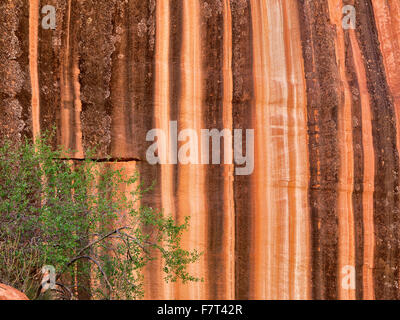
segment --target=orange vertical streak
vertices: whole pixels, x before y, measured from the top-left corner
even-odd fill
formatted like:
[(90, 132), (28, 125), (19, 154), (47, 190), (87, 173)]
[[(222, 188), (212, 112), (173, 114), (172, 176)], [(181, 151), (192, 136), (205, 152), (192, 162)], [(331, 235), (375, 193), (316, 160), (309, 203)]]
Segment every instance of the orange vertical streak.
[(32, 95), (31, 99), (32, 111), (32, 126), (33, 136), (36, 137), (40, 134), (40, 103), (39, 105), (40, 97), (39, 85), (38, 68), (38, 38), (39, 16), (39, 0), (30, 0), (29, 5), (29, 63)]
[[(79, 76), (80, 72), (78, 63), (79, 61), (76, 48), (71, 49), (71, 20), (72, 2), (69, 0), (67, 5), (66, 34), (62, 59), (60, 77), (60, 99), (61, 104), (60, 108), (61, 128), (61, 145), (70, 150), (73, 151), (71, 155), (75, 158), (83, 158), (84, 154), (82, 146), (82, 134), (80, 116), (82, 108), (82, 104), (80, 98), (80, 87)], [(74, 144), (72, 144), (72, 136), (75, 135)]]
[[(112, 171), (120, 170), (126, 178), (134, 176), (138, 172), (137, 163), (132, 161), (126, 162), (114, 162), (100, 163), (95, 166), (93, 170), (105, 171), (106, 170), (114, 170)], [(119, 213), (118, 218), (109, 227), (114, 229), (125, 226), (129, 226), (135, 229), (139, 223), (137, 219), (128, 214), (128, 211), (123, 211)], [(126, 185), (127, 184), (122, 184), (118, 186), (118, 193), (123, 194), (129, 198), (133, 200), (131, 194), (136, 191), (139, 186), (140, 181), (138, 181), (134, 184)], [(102, 285), (97, 276), (92, 276), (91, 283), (94, 289), (99, 286), (104, 286), (104, 282)], [(136, 197), (135, 198), (136, 203), (132, 206), (138, 211), (141, 205), (141, 200)], [(144, 287), (150, 281), (152, 280), (148, 278), (148, 275), (145, 275), (144, 282)], [(142, 272), (136, 273), (134, 272), (133, 276), (137, 277)], [(120, 256), (120, 259), (127, 259), (127, 256)], [(114, 255), (117, 254), (110, 250), (109, 254)], [(112, 296), (111, 299), (117, 299), (117, 296)], [(96, 181), (96, 185), (101, 181)], [(118, 240), (114, 243), (117, 244)]]
[[(71, 0), (69, 0), (67, 6), (66, 36), (64, 46), (64, 51), (62, 59), (60, 78), (60, 90), (61, 108), (60, 112), (61, 124), (61, 145), (70, 150), (73, 151), (71, 155), (75, 158), (83, 158), (84, 154), (82, 146), (82, 134), (80, 116), (82, 108), (82, 104), (80, 98), (80, 87), (79, 76), (80, 72), (78, 64), (79, 60), (76, 49), (71, 49), (71, 17), (72, 5)], [(75, 136), (74, 142), (76, 143), (72, 144), (72, 135)]]
[[(290, 12), (296, 5), (295, 1), (284, 5), (282, 0), (265, 1), (252, 0), (251, 5), (253, 40), (253, 67), (254, 87), (255, 168), (253, 176), (255, 219), (253, 252), (254, 256), (254, 273), (251, 279), (251, 298), (262, 299), (300, 299), (309, 297), (309, 240), (307, 198), (307, 154), (306, 150), (307, 140), (305, 132), (305, 112), (304, 81), (304, 75), (301, 65), (300, 36), (298, 27), (298, 17)], [(297, 142), (289, 136), (295, 132), (299, 134)]]
[[(226, 281), (226, 287), (225, 291), (226, 295), (225, 299), (234, 299), (235, 291), (235, 263), (234, 254), (235, 250), (234, 246), (235, 242), (235, 219), (233, 187), (234, 173), (234, 164), (225, 164), (224, 169), (224, 212), (227, 228), (225, 235), (224, 243), (227, 245), (225, 249), (224, 258), (227, 262), (227, 265), (229, 269), (227, 273), (230, 277), (230, 279)], [(224, 28), (223, 39), (224, 39), (223, 66), (223, 127), (232, 130), (233, 126), (232, 111), (233, 84), (232, 65), (232, 26), (230, 0), (224, 0)]]
[[(201, 51), (200, 34), (200, 9), (198, 0), (192, 0), (190, 1), (183, 1), (183, 28), (182, 57), (180, 69), (182, 86), (181, 91), (179, 114), (179, 130), (188, 129), (192, 129), (196, 131), (199, 138), (203, 118), (202, 107), (202, 100), (203, 100)], [(183, 217), (191, 215), (190, 230), (183, 237), (183, 246), (190, 249), (206, 250), (206, 239), (207, 213), (205, 191), (205, 167), (202, 165), (186, 164), (188, 165), (179, 165), (177, 201), (179, 210), (178, 215), (178, 221), (183, 222)], [(188, 285), (177, 285), (177, 299), (200, 299), (206, 297), (206, 289), (204, 283), (195, 283)], [(189, 267), (189, 272), (197, 276), (206, 278), (206, 266), (204, 261), (207, 257), (203, 256), (200, 261)]]
[(363, 62), (363, 58), (357, 40), (356, 35), (354, 31), (350, 31), (350, 36), (355, 65), (360, 91), (362, 111), (362, 135), (364, 155), (364, 165), (363, 204), (364, 250), (363, 281), (363, 298), (367, 300), (374, 300), (374, 280), (373, 276), (375, 243), (374, 230), (374, 203), (373, 203), (375, 164), (374, 150), (372, 132), (372, 118), (367, 85), (367, 80)]
[(344, 104), (339, 107), (338, 116), (338, 136), (340, 153), (339, 183), (338, 198), (339, 232), (339, 250), (338, 267), (339, 279), (338, 288), (339, 298), (344, 300), (355, 299), (355, 289), (347, 289), (342, 286), (342, 271), (345, 266), (351, 266), (355, 268), (355, 248), (354, 219), (352, 199), (354, 177), (353, 156), (352, 121), (352, 106), (350, 89), (346, 77), (344, 33), (342, 26), (342, 9), (343, 5), (341, 1), (333, 0), (328, 0), (331, 21), (336, 25), (337, 38), (335, 39), (336, 45), (336, 54), (340, 77), (344, 91)]
[(249, 262), (253, 264), (254, 274), (251, 279), (250, 295), (250, 299), (264, 299), (273, 298), (272, 291), (272, 277), (274, 265), (273, 248), (275, 244), (274, 238), (273, 213), (273, 200), (271, 197), (271, 183), (270, 174), (272, 170), (271, 166), (271, 162), (268, 156), (273, 151), (265, 152), (268, 147), (264, 141), (270, 141), (270, 135), (267, 129), (270, 120), (266, 108), (268, 100), (266, 94), (269, 90), (269, 84), (266, 80), (267, 54), (265, 41), (267, 41), (268, 33), (263, 33), (262, 26), (262, 19), (261, 4), (259, 0), (251, 1), (251, 12), (253, 29), (254, 83), (254, 99), (255, 117), (254, 121), (255, 131), (255, 148), (254, 191), (255, 218), (253, 240), (254, 242), (252, 252), (254, 256), (254, 261)]
[(289, 145), (290, 167), (289, 200), (290, 211), (289, 224), (289, 261), (290, 265), (289, 272), (289, 299), (311, 299), (311, 286), (310, 227), (310, 222), (308, 200), (309, 168), (308, 158), (307, 115), (306, 87), (305, 82), (304, 67), (302, 61), (302, 57), (300, 27), (298, 16), (298, 4), (296, 0), (282, 1), (285, 25), (286, 64), (288, 68), (287, 74), (289, 86), (288, 112), (289, 114)]
[(82, 103), (80, 97), (80, 83), (79, 78), (80, 72), (78, 60), (79, 61), (77, 54), (76, 56), (75, 54), (73, 64), (73, 70), (72, 79), (73, 83), (74, 101), (74, 105), (75, 115), (74, 113), (75, 120), (75, 124), (74, 128), (75, 132), (75, 144), (74, 148), (75, 153), (74, 154), (74, 158), (84, 158), (84, 152), (82, 144), (82, 132), (81, 121)]
[[(155, 64), (155, 121), (156, 127), (168, 133), (169, 129), (170, 113), (170, 107), (169, 100), (170, 96), (169, 61), (170, 23), (170, 1), (158, 0), (156, 11), (156, 41)], [(161, 165), (161, 175), (160, 179), (161, 187), (161, 204), (165, 214), (175, 216), (175, 203), (173, 173), (173, 165), (165, 163), (166, 159), (170, 159), (170, 149), (166, 148), (167, 152), (166, 157)], [(171, 284), (162, 284), (159, 295), (164, 299), (173, 299), (174, 288)], [(163, 277), (160, 264), (160, 278)], [(167, 144), (169, 144), (169, 137), (167, 134)]]
[(71, 83), (70, 62), (70, 31), (71, 9), (71, 0), (69, 0), (67, 6), (67, 11), (66, 34), (65, 44), (64, 59), (61, 68), (60, 86), (61, 98), (61, 110), (60, 114), (61, 120), (61, 144), (66, 148), (71, 148), (70, 142), (71, 132), (70, 123), (71, 113), (73, 106), (73, 97), (71, 93)]

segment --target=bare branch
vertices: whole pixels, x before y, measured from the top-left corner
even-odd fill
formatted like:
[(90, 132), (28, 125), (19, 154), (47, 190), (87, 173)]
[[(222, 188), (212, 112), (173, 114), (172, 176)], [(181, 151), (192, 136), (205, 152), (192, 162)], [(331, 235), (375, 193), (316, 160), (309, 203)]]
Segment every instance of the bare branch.
[[(69, 294), (70, 296), (70, 300), (74, 299), (72, 298), (76, 299), (76, 298), (71, 289), (67, 286), (61, 283), (57, 282), (56, 281), (56, 285), (61, 287), (66, 290)], [(59, 291), (58, 289), (57, 291)]]
[(98, 262), (98, 261), (93, 258), (93, 257), (86, 255), (82, 255), (84, 256), (78, 256), (72, 259), (67, 265), (67, 267), (71, 265), (75, 262), (82, 259), (86, 259), (89, 260), (95, 264), (97, 264), (96, 265), (102, 274), (107, 285), (109, 290), (109, 296), (111, 296), (112, 287), (110, 283), (106, 274), (101, 266)]
[(77, 254), (77, 256), (79, 256), (85, 251), (90, 248), (94, 245), (117, 233), (121, 230), (128, 229), (130, 228), (126, 227), (122, 227), (108, 233), (100, 238), (92, 242), (80, 250)]
[(149, 253), (145, 247), (145, 246), (140, 243), (137, 239), (125, 233), (121, 233), (118, 229), (117, 234), (118, 234), (122, 237), (124, 236), (128, 239), (132, 240), (134, 242), (140, 247), (141, 247), (144, 252), (148, 254)]

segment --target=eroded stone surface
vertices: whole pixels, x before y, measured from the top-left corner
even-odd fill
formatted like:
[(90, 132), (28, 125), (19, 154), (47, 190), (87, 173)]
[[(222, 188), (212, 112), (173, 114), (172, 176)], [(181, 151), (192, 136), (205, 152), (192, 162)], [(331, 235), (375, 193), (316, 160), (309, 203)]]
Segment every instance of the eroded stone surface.
[(29, 300), (25, 294), (9, 286), (2, 284), (0, 284), (0, 300)]
[[(153, 261), (147, 270), (146, 298), (275, 299), (310, 299), (399, 298), (399, 188), (400, 105), (399, 92), (400, 7), (397, 1), (366, 0), (326, 1), (304, 0), (211, 0), (85, 1), (47, 0), (57, 8), (57, 30), (43, 30), (29, 8), (42, 5), (42, 0), (7, 0), (0, 3), (0, 136), (19, 141), (23, 135), (31, 136), (33, 130), (43, 131), (56, 126), (57, 134), (54, 142), (75, 150), (74, 158), (83, 158), (88, 148), (98, 146), (97, 156), (102, 159), (108, 156), (125, 158), (124, 164), (129, 170), (138, 169), (145, 184), (157, 180), (155, 189), (142, 200), (146, 205), (163, 208), (180, 221), (185, 215), (192, 215), (192, 226), (184, 241), (184, 246), (206, 252), (201, 262), (191, 270), (206, 281), (187, 287), (178, 284), (164, 285), (161, 265)], [(160, 165), (152, 166), (146, 162), (147, 132), (154, 128), (167, 129), (170, 121), (178, 121), (178, 128), (255, 129), (255, 169), (251, 176), (234, 176), (234, 166)], [(354, 5), (357, 14), (356, 29), (341, 29), (342, 9), (343, 5)], [(343, 270), (355, 270), (354, 286), (342, 287)], [(32, 96), (39, 97), (38, 102), (32, 103)], [(38, 34), (31, 28), (39, 24)]]

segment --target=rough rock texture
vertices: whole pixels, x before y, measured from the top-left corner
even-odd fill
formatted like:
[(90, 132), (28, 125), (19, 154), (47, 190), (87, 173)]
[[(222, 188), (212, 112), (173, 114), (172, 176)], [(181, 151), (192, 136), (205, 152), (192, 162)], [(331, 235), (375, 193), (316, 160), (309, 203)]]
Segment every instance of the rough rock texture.
[[(188, 285), (163, 283), (162, 266), (154, 262), (147, 269), (146, 298), (210, 299), (400, 299), (400, 224), (399, 199), (400, 95), (400, 4), (398, 0), (92, 0), (0, 0), (0, 135), (17, 140), (57, 126), (57, 136), (54, 142), (74, 149), (74, 158), (84, 158), (86, 149), (99, 144), (98, 158), (109, 156), (125, 159), (117, 165), (139, 170), (145, 183), (157, 180), (157, 187), (142, 200), (149, 206), (162, 208), (179, 220), (188, 215), (192, 216), (190, 232), (184, 238), (185, 246), (205, 251), (202, 260), (191, 268), (192, 273), (205, 278), (205, 282)], [(169, 121), (177, 120), (179, 128), (255, 129), (255, 169), (251, 176), (234, 176), (235, 165), (150, 165), (146, 160), (146, 133), (153, 128), (168, 130)], [(40, 8), (49, 3), (57, 8), (57, 30), (43, 30)], [(342, 7), (350, 4), (356, 8), (356, 29), (342, 29)]]
[(9, 286), (2, 284), (0, 284), (0, 300), (29, 300), (26, 295), (19, 291)]

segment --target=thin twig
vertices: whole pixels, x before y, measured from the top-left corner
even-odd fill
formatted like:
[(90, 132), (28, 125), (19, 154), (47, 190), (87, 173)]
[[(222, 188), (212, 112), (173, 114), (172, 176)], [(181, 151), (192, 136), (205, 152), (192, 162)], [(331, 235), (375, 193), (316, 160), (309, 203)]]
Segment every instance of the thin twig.
[(92, 242), (83, 248), (78, 252), (77, 256), (79, 256), (85, 251), (91, 247), (99, 242), (100, 242), (109, 237), (117, 233), (121, 230), (126, 229), (128, 229), (128, 227), (122, 227), (108, 233), (100, 238)]
[(57, 285), (61, 287), (66, 290), (69, 294), (70, 295), (70, 299), (71, 301), (73, 297), (74, 298), (76, 299), (76, 298), (71, 289), (67, 286), (61, 283), (57, 282), (56, 281), (56, 285)]
[(82, 259), (86, 259), (92, 261), (98, 268), (101, 272), (108, 287), (109, 291), (109, 296), (111, 296), (112, 287), (108, 279), (106, 274), (101, 266), (98, 262), (98, 261), (93, 258), (92, 257), (87, 255), (82, 255), (84, 256), (79, 256), (72, 259), (67, 265), (67, 267), (69, 266), (78, 260)]

